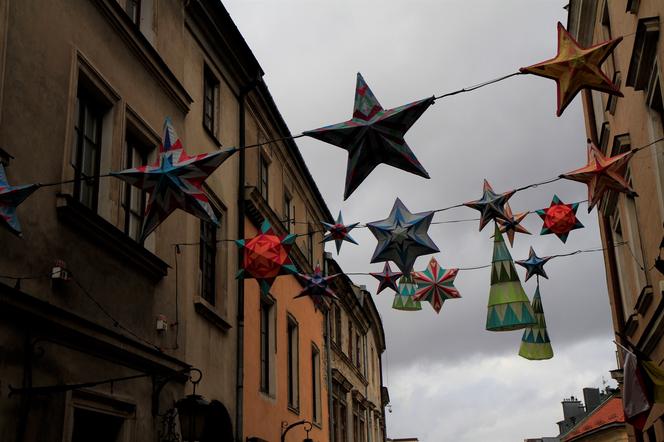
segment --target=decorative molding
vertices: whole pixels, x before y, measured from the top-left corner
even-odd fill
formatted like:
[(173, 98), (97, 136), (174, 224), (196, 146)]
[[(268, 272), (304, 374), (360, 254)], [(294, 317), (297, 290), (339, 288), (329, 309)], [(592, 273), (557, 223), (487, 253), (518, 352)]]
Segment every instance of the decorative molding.
[(232, 328), (231, 324), (225, 320), (215, 308), (202, 298), (198, 298), (200, 299), (194, 300), (195, 311), (222, 331), (226, 332)]
[(193, 100), (182, 84), (147, 39), (131, 21), (117, 1), (113, 0), (92, 0), (110, 24), (118, 33), (138, 59), (153, 76), (162, 88), (184, 114), (188, 113)]

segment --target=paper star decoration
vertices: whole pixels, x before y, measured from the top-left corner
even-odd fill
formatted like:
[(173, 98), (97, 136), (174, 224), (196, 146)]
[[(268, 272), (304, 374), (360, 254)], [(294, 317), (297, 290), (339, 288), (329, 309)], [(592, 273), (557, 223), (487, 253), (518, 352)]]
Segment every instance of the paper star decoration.
[(398, 197), (387, 219), (379, 221), (368, 223), (367, 226), (377, 239), (378, 243), (371, 260), (372, 263), (387, 261), (393, 261), (405, 276), (409, 274), (417, 257), (438, 252), (439, 250), (428, 235), (427, 231), (431, 223), (434, 213), (430, 211), (414, 214), (410, 213)]
[(159, 158), (153, 166), (146, 165), (117, 172), (112, 172), (111, 175), (150, 193), (149, 200), (146, 209), (141, 236), (143, 240), (162, 222), (174, 211), (179, 208), (203, 220), (212, 222), (218, 225), (218, 221), (202, 188), (203, 182), (219, 165), (234, 153), (235, 149), (202, 154), (191, 156), (187, 155), (172, 125), (171, 119), (167, 118), (164, 124), (164, 131), (162, 143), (159, 148)]
[(520, 224), (530, 212), (517, 213), (516, 215), (513, 214), (509, 203), (505, 203), (504, 210), (505, 220), (497, 220), (501, 233), (506, 233), (508, 237), (511, 246), (513, 246), (515, 232), (527, 234), (532, 234)]
[(349, 234), (352, 229), (356, 227), (359, 223), (344, 225), (341, 212), (340, 212), (334, 225), (332, 223), (321, 222), (327, 231), (323, 238), (322, 242), (326, 242), (334, 240), (338, 255), (343, 241), (347, 241), (354, 244), (358, 244)]
[(389, 262), (385, 262), (384, 267), (382, 272), (378, 273), (369, 273), (380, 282), (377, 290), (377, 294), (378, 294), (385, 289), (389, 288), (397, 292), (399, 291), (397, 284), (398, 279), (402, 276), (402, 272), (393, 272), (389, 264)]
[(552, 233), (557, 235), (564, 244), (570, 231), (575, 229), (584, 228), (583, 224), (577, 219), (576, 214), (579, 203), (565, 204), (555, 194), (551, 204), (548, 208), (537, 210), (536, 212), (542, 219), (544, 223), (540, 234), (543, 235)]
[(544, 269), (544, 265), (553, 257), (549, 257), (549, 256), (541, 258), (537, 256), (532, 246), (531, 246), (529, 251), (529, 255), (528, 259), (524, 260), (517, 260), (516, 263), (526, 269), (526, 274), (525, 281), (528, 281), (532, 276), (537, 275), (541, 276), (547, 279), (549, 279)]
[(558, 49), (556, 57), (534, 65), (519, 69), (523, 73), (528, 73), (552, 79), (557, 82), (557, 116), (560, 116), (580, 90), (587, 88), (623, 97), (619, 89), (601, 70), (601, 65), (622, 39), (621, 37), (584, 49), (567, 31), (559, 21), (558, 26)]
[(338, 274), (323, 276), (319, 263), (317, 264), (313, 274), (309, 275), (300, 273), (296, 274), (297, 278), (304, 284), (304, 288), (302, 290), (294, 299), (306, 296), (310, 296), (314, 301), (322, 304), (322, 298), (339, 299), (329, 285), (329, 281), (330, 281), (340, 275)]
[(261, 233), (250, 239), (236, 240), (237, 245), (243, 249), (242, 267), (238, 272), (236, 278), (252, 278), (257, 279), (262, 293), (268, 293), (270, 288), (277, 276), (287, 274), (297, 274), (298, 272), (289, 255), (291, 249), (297, 236), (292, 234), (281, 236), (275, 234), (269, 222), (265, 220), (261, 227)]
[(20, 237), (22, 236), (22, 231), (16, 211), (17, 207), (36, 190), (40, 186), (36, 184), (31, 184), (15, 186), (11, 186), (8, 182), (4, 166), (0, 163), (0, 216), (1, 224), (5, 226), (12, 233)]
[(413, 272), (412, 276), (417, 285), (417, 289), (414, 295), (414, 301), (428, 301), (438, 315), (445, 300), (457, 298), (461, 297), (459, 292), (454, 286), (454, 281), (459, 269), (445, 269), (440, 266), (435, 258), (431, 258), (429, 263), (427, 269), (421, 272)]
[(589, 140), (587, 154), (587, 164), (583, 167), (561, 175), (562, 178), (576, 181), (586, 183), (588, 187), (588, 213), (596, 205), (600, 202), (604, 194), (611, 190), (618, 192), (635, 194), (633, 190), (627, 182), (624, 177), (627, 164), (635, 152), (630, 151), (611, 157), (604, 156), (598, 147)]
[(348, 159), (344, 198), (346, 200), (379, 164), (386, 164), (428, 179), (429, 175), (417, 159), (404, 139), (405, 134), (430, 105), (434, 103), (434, 97), (428, 98), (388, 110), (384, 110), (359, 72), (357, 78), (353, 117), (348, 121), (304, 132), (306, 135), (348, 150)]
[(505, 212), (505, 205), (515, 192), (514, 190), (499, 194), (496, 194), (487, 180), (485, 179), (484, 181), (482, 198), (478, 200), (462, 203), (466, 206), (477, 210), (481, 213), (480, 224), (480, 232), (491, 220), (498, 219), (507, 220), (507, 216)]

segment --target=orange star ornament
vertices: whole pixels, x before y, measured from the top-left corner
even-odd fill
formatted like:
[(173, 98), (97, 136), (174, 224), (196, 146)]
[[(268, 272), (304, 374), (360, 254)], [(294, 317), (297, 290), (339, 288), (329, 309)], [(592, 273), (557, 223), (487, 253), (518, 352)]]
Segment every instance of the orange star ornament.
[(588, 211), (590, 212), (595, 205), (599, 203), (604, 194), (610, 190), (618, 192), (634, 194), (635, 193), (628, 183), (624, 178), (625, 169), (629, 160), (635, 152), (630, 151), (611, 157), (604, 156), (600, 150), (595, 144), (588, 140), (588, 161), (586, 166), (561, 175), (561, 178), (582, 182), (587, 184), (588, 188)]
[(496, 219), (501, 233), (506, 233), (508, 237), (511, 246), (513, 246), (514, 239), (516, 231), (517, 233), (531, 234), (526, 228), (521, 225), (521, 223), (530, 212), (525, 212), (513, 214), (508, 202), (506, 203), (504, 208), (505, 220)]
[(523, 73), (528, 73), (553, 79), (557, 82), (557, 116), (560, 116), (579, 91), (586, 88), (604, 92), (622, 97), (623, 96), (618, 87), (601, 71), (601, 65), (622, 39), (622, 37), (607, 41), (584, 49), (567, 31), (559, 21), (558, 24), (558, 52), (556, 57), (534, 65), (519, 69)]

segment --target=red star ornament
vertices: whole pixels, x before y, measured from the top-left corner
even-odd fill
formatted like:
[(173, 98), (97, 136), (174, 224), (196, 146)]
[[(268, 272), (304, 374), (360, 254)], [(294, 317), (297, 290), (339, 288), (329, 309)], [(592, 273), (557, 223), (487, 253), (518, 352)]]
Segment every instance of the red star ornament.
[(523, 73), (528, 73), (552, 79), (557, 82), (557, 116), (560, 116), (579, 91), (586, 88), (608, 93), (622, 97), (619, 87), (612, 82), (601, 69), (601, 65), (622, 39), (621, 37), (586, 48), (581, 47), (577, 41), (572, 37), (560, 22), (558, 22), (558, 48), (557, 55), (553, 58), (537, 64), (519, 69)]
[(555, 194), (551, 204), (548, 208), (537, 210), (536, 212), (542, 219), (544, 223), (540, 234), (543, 235), (552, 233), (557, 235), (562, 242), (565, 243), (569, 233), (572, 230), (584, 227), (576, 217), (576, 213), (579, 203), (565, 204)]
[(292, 246), (297, 236), (293, 235), (277, 236), (266, 219), (261, 226), (261, 233), (250, 239), (237, 240), (236, 244), (243, 249), (242, 268), (238, 272), (236, 278), (253, 278), (257, 280), (263, 293), (267, 293), (277, 276), (287, 274), (298, 274), (297, 270), (289, 255)]
[(604, 194), (611, 190), (618, 192), (634, 194), (633, 190), (624, 178), (625, 170), (628, 162), (635, 152), (630, 151), (611, 157), (604, 156), (600, 150), (595, 144), (588, 140), (587, 165), (583, 167), (561, 175), (562, 178), (577, 181), (587, 184), (588, 188), (588, 213), (596, 205), (600, 202)]

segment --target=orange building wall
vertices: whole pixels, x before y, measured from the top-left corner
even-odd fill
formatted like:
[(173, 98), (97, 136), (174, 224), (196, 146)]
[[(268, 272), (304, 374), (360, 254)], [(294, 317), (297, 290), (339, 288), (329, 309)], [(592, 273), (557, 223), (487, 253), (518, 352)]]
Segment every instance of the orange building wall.
[[(314, 426), (308, 436), (319, 442), (329, 441), (327, 371), (324, 336), (325, 326), (325, 317), (323, 313), (315, 310), (313, 302), (308, 298), (292, 299), (300, 292), (302, 287), (294, 276), (286, 275), (277, 278), (269, 293), (275, 298), (276, 318), (276, 347), (275, 364), (276, 394), (273, 398), (260, 391), (260, 299), (259, 286), (254, 279), (245, 280), (244, 345), (244, 392), (243, 417), (244, 433), (246, 437), (257, 437), (269, 441), (279, 441), (282, 422), (292, 423), (303, 419), (313, 421), (313, 410), (311, 347), (312, 342), (319, 348), (320, 356), (321, 408), (322, 406), (321, 427)], [(289, 410), (287, 402), (287, 317), (288, 313), (298, 321), (299, 343), (299, 414)], [(302, 441), (307, 434), (301, 426), (291, 430), (287, 436), (286, 441)], [(259, 233), (252, 223), (247, 221), (245, 225), (247, 239)]]

